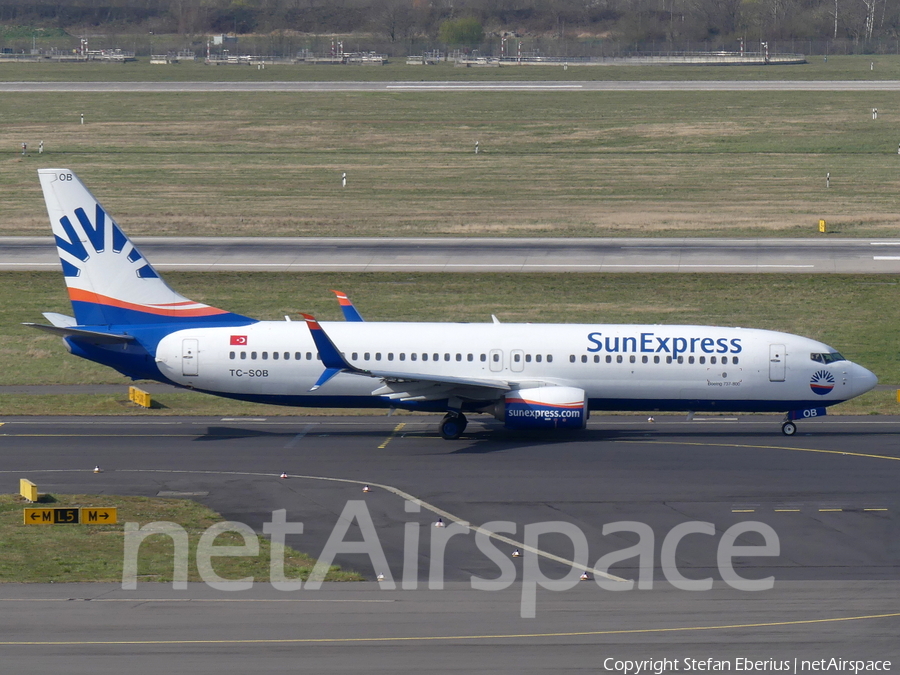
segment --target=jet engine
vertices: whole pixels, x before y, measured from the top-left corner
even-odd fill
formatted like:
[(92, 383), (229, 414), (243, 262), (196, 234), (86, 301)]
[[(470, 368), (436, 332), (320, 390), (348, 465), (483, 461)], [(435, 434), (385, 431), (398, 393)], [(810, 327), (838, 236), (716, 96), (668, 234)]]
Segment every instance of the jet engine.
[(588, 418), (588, 409), (585, 391), (579, 388), (559, 386), (545, 386), (541, 387), (516, 390), (507, 393), (502, 401), (496, 406), (494, 414), (508, 429), (584, 429)]

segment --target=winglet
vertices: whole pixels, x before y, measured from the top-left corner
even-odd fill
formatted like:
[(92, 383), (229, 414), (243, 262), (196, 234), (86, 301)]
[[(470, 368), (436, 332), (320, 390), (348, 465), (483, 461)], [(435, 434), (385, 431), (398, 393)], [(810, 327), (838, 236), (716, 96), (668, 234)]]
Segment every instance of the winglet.
[(326, 369), (310, 391), (315, 391), (340, 372), (349, 372), (363, 374), (367, 374), (368, 371), (363, 370), (349, 364), (313, 316), (306, 314), (301, 314), (306, 322), (321, 359)]
[(347, 295), (341, 291), (337, 290), (331, 290), (336, 296), (346, 321), (355, 322), (363, 322), (364, 320)]

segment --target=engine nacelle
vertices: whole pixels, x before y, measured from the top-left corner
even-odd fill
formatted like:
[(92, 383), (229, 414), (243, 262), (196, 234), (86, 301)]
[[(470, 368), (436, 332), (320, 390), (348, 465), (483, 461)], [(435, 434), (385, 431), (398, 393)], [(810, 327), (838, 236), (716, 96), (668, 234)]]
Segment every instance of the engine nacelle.
[(510, 391), (506, 394), (501, 404), (503, 409), (496, 411), (503, 416), (497, 415), (508, 429), (584, 429), (588, 416), (588, 409), (585, 391), (578, 388), (558, 386), (548, 386)]

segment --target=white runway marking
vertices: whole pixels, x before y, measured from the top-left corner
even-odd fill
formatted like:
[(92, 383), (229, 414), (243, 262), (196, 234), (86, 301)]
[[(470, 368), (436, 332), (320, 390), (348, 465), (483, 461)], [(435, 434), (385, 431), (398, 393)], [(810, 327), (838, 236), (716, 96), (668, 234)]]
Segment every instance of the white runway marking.
[(873, 260), (890, 261), (895, 261), (900, 260), (900, 256), (875, 256), (874, 255)]

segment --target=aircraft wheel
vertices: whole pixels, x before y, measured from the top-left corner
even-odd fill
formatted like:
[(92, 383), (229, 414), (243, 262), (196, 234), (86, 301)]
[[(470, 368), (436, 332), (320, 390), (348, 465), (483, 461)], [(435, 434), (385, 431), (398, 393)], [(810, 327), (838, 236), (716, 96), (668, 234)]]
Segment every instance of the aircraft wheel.
[(443, 419), (440, 425), (440, 435), (446, 440), (454, 440), (459, 438), (462, 434), (466, 426), (466, 418), (462, 415), (448, 413)]
[(792, 422), (784, 422), (781, 429), (783, 434), (787, 436), (791, 436), (795, 434), (797, 429), (795, 424)]

